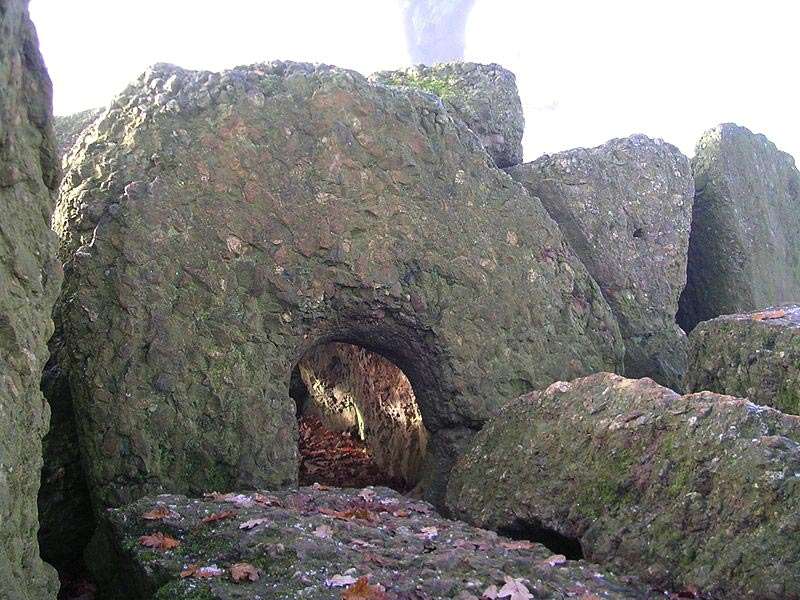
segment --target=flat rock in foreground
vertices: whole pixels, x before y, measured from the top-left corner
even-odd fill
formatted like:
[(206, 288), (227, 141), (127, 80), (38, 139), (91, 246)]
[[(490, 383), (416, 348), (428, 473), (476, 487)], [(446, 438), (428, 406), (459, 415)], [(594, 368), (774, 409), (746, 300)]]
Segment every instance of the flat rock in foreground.
[(774, 305), (800, 302), (800, 199), (800, 176), (792, 156), (781, 151), (764, 136), (729, 122), (707, 131), (699, 141), (692, 163), (696, 190), (689, 250), (686, 288), (681, 297), (678, 321), (687, 333), (698, 323), (720, 315), (747, 312)]
[[(583, 561), (567, 561), (538, 544), (515, 541), (437, 515), (428, 503), (411, 500), (385, 488), (333, 489), (320, 486), (290, 491), (218, 495), (201, 500), (176, 495), (142, 499), (125, 508), (107, 511), (95, 551), (113, 559), (113, 564), (95, 570), (108, 600), (150, 600), (259, 598), (263, 600), (294, 598), (338, 600), (350, 588), (349, 597), (382, 600), (421, 600), (446, 599), (476, 600), (493, 584), (500, 590), (511, 578), (536, 598), (647, 598), (646, 590), (634, 582), (613, 575)], [(367, 577), (373, 595), (354, 595), (353, 586), (360, 577)], [(233, 581), (243, 572), (247, 574), (242, 582)]]
[(745, 397), (755, 403), (774, 407), (786, 413), (800, 414), (800, 306), (795, 305), (769, 309), (753, 313), (722, 316), (702, 323), (690, 334), (689, 369), (687, 376), (687, 390), (692, 391), (706, 390)]
[(452, 471), (446, 502), (455, 515), (482, 527), (534, 532), (540, 535), (563, 536), (581, 545), (585, 558), (641, 578), (652, 585), (671, 589), (694, 588), (714, 598), (800, 599), (800, 419), (741, 399), (706, 392), (681, 396), (647, 379), (631, 380), (603, 372), (571, 383), (560, 382), (511, 402), (477, 436)]
[(686, 260), (693, 201), (693, 181), (689, 160), (675, 147), (658, 139), (635, 135), (624, 139), (615, 139), (595, 148), (569, 150), (509, 169), (509, 174), (524, 185), (531, 194), (539, 198), (552, 218), (557, 222), (568, 241), (600, 286), (618, 320), (626, 347), (625, 372), (630, 378), (649, 377), (676, 390), (680, 389), (686, 368), (686, 335), (675, 323), (679, 297), (686, 283)]

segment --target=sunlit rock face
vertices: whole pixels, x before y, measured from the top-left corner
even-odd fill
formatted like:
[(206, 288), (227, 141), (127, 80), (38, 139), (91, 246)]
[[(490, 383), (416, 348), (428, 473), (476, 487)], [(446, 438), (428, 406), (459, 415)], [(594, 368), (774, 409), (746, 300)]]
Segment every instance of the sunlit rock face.
[(789, 414), (800, 415), (800, 306), (794, 305), (773, 308), (757, 312), (722, 316), (699, 324), (689, 336), (689, 370), (687, 376), (687, 388), (691, 391), (705, 390), (746, 397), (756, 404), (771, 406)]
[(50, 411), (39, 390), (40, 377), (48, 355), (46, 342), (53, 330), (51, 311), (61, 283), (61, 268), (55, 257), (56, 240), (48, 226), (59, 175), (52, 125), (52, 95), (50, 81), (38, 49), (38, 41), (27, 11), (28, 2), (21, 0), (0, 0), (0, 378), (0, 597), (27, 600), (54, 598), (58, 587), (54, 571), (40, 560), (36, 534), (38, 528), (36, 499), (42, 463), (42, 438), (48, 428)]
[(158, 64), (118, 96), (79, 141), (70, 158), (54, 220), (68, 272), (61, 307), (66, 363), (91, 488), (98, 505), (118, 504), (157, 491), (189, 492), (293, 484), (297, 477), (297, 420), (289, 389), (290, 372), (309, 348), (332, 341), (356, 344), (387, 357), (409, 377), (429, 435), (426, 490), (443, 490), (455, 440), (465, 440), (507, 399), (559, 379), (622, 366), (622, 345), (617, 324), (602, 294), (540, 204), (490, 162), (478, 138), (430, 94), (372, 84), (358, 74), (333, 67), (270, 62), (219, 73), (190, 71)]
[(297, 366), (308, 391), (308, 399), (301, 408), (301, 415), (318, 417), (327, 428), (340, 431), (349, 430), (365, 441), (375, 460), (390, 480), (400, 480), (410, 487), (416, 483), (425, 453), (428, 436), (410, 382), (400, 369), (382, 356), (350, 344), (333, 343), (315, 347), (307, 353)]
[(408, 50), (412, 63), (430, 65), (464, 59), (465, 41), (465, 31), (469, 15), (475, 0), (400, 0), (404, 13), (404, 23)]
[(720, 315), (748, 312), (775, 305), (800, 302), (800, 201), (800, 175), (791, 156), (781, 151), (763, 135), (755, 134), (743, 127), (728, 123), (707, 131), (699, 141), (692, 162), (696, 188), (687, 273), (687, 285), (681, 299), (678, 321), (688, 333), (699, 323)]
[(638, 576), (658, 589), (693, 589), (710, 598), (786, 599), (800, 597), (800, 496), (795, 492), (800, 482), (800, 419), (767, 407), (759, 407), (744, 399), (704, 392), (682, 396), (647, 379), (633, 380), (604, 372), (571, 382), (560, 382), (507, 403), (474, 439), (452, 471), (446, 501), (454, 516), (484, 528), (526, 533), (533, 539), (564, 538), (580, 546), (585, 557), (620, 573)]
[(498, 167), (508, 167), (521, 163), (523, 155), (522, 141), (525, 121), (514, 74), (501, 66), (494, 64), (462, 63), (444, 63), (428, 67), (420, 65), (403, 70), (378, 72), (370, 76), (370, 80), (391, 85), (411, 87), (438, 95), (452, 116), (461, 120), (478, 136), (482, 144)]
[(686, 260), (693, 200), (693, 181), (689, 161), (677, 148), (658, 139), (635, 135), (627, 138), (615, 139), (595, 148), (571, 150), (543, 157), (507, 171), (534, 196), (539, 198), (552, 218), (557, 222), (571, 246), (600, 286), (619, 323), (625, 343), (625, 374), (631, 377), (650, 377), (663, 385), (679, 390), (686, 370), (686, 335), (675, 323), (679, 297), (686, 283)]

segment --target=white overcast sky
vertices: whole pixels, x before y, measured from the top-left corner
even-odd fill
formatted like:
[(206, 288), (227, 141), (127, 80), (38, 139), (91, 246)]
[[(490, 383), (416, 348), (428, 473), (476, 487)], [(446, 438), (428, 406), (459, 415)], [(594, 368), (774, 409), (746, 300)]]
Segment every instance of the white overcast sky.
[[(477, 0), (468, 22), (465, 60), (500, 63), (516, 73), (526, 114), (525, 158), (530, 161), (543, 153), (596, 144), (638, 132), (670, 141), (691, 156), (697, 139), (705, 129), (730, 120), (765, 134), (784, 150), (800, 157), (800, 60), (800, 1), (784, 0)], [(54, 86), (56, 115), (104, 105), (152, 62), (171, 62), (187, 68), (219, 70), (241, 64), (280, 59), (330, 63), (369, 74), (374, 70), (403, 67), (409, 62), (398, 0), (69, 0), (31, 0), (31, 11)]]

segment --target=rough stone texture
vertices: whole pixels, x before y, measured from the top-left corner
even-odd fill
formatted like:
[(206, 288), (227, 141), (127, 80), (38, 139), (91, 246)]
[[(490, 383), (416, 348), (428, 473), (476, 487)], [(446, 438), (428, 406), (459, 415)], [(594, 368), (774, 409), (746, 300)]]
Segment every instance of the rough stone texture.
[(379, 355), (349, 344), (334, 343), (315, 347), (304, 356), (298, 366), (309, 393), (309, 399), (301, 409), (302, 413), (317, 416), (327, 428), (337, 431), (353, 430), (365, 442), (376, 462), (390, 479), (399, 480), (414, 487), (425, 455), (428, 437), (411, 384), (401, 370), (392, 363)]
[(466, 23), (475, 0), (400, 0), (404, 15), (404, 23), (408, 50), (411, 62), (431, 65), (437, 63), (461, 60), (464, 55)]
[(779, 150), (765, 137), (733, 124), (723, 124), (705, 133), (698, 143), (692, 163), (696, 189), (689, 252), (686, 289), (682, 295), (678, 321), (688, 333), (700, 322), (722, 315), (754, 311), (769, 306), (800, 301), (800, 209), (800, 175), (791, 156)]
[[(290, 374), (298, 359), (313, 345), (333, 341), (356, 344), (390, 358), (411, 380), (428, 431), (444, 440), (450, 430), (477, 429), (505, 399), (560, 379), (621, 366), (619, 330), (606, 301), (547, 213), (504, 173), (490, 166), (477, 138), (430, 94), (372, 84), (356, 73), (326, 66), (272, 62), (218, 74), (158, 65), (125, 90), (79, 142), (62, 185), (55, 223), (68, 264), (63, 304), (71, 386), (93, 493), (100, 504), (116, 505), (156, 491), (182, 492), (291, 484), (297, 477), (295, 404), (288, 395)], [(446, 482), (446, 469), (430, 472)]]
[(483, 145), (498, 167), (508, 167), (521, 163), (523, 158), (522, 140), (524, 131), (524, 116), (514, 74), (498, 65), (456, 62), (427, 67), (420, 65), (401, 71), (386, 71), (373, 74), (370, 80), (391, 85), (411, 87), (432, 93), (439, 97), (452, 115), (460, 119), (477, 134)]
[(56, 116), (54, 122), (54, 126), (59, 155), (64, 159), (85, 129), (103, 112), (103, 109), (89, 109), (74, 114), (62, 116)]
[(542, 202), (584, 264), (600, 286), (619, 323), (626, 347), (625, 372), (630, 377), (648, 377), (679, 391), (686, 369), (686, 336), (675, 323), (679, 297), (686, 281), (686, 258), (692, 209), (693, 181), (688, 159), (670, 144), (640, 134), (622, 139), (615, 139), (597, 148), (572, 150), (543, 157), (507, 171)]
[(714, 598), (800, 599), (800, 419), (740, 399), (707, 392), (682, 396), (647, 379), (633, 380), (602, 372), (570, 383), (561, 382), (508, 403), (478, 435), (452, 471), (446, 502), (455, 515), (486, 528), (552, 532), (579, 540), (585, 557), (664, 588), (694, 587)]
[(689, 367), (687, 378), (687, 390), (692, 391), (706, 390), (745, 397), (757, 404), (771, 406), (786, 413), (800, 415), (800, 306), (794, 305), (753, 313), (723, 316), (700, 324), (690, 334)]
[(57, 356), (63, 344), (59, 335), (55, 333), (49, 342), (50, 358), (45, 367), (41, 384), (41, 389), (51, 409), (50, 429), (43, 439), (43, 455), (44, 459), (38, 501), (40, 527), (38, 536), (42, 558), (63, 573), (77, 572), (81, 566), (83, 550), (91, 536), (94, 526), (94, 518), (79, 450), (79, 438), (67, 376), (59, 366)]
[[(220, 495), (217, 499), (195, 500), (173, 495), (142, 499), (133, 505), (107, 512), (94, 551), (111, 560), (109, 568), (95, 569), (106, 600), (159, 600), (259, 598), (263, 600), (296, 598), (338, 600), (346, 588), (325, 584), (337, 575), (354, 577), (369, 576), (370, 584), (384, 586), (387, 600), (476, 600), (491, 585), (503, 588), (505, 576), (517, 579), (537, 598), (568, 598), (643, 599), (657, 596), (633, 580), (621, 578), (584, 561), (564, 561), (558, 558), (547, 564), (554, 554), (539, 544), (521, 543), (436, 515), (429, 504), (406, 498), (384, 488), (366, 488), (362, 491), (308, 488), (266, 496), (255, 493)], [(160, 532), (173, 537), (181, 544), (172, 550), (149, 549), (139, 544), (140, 537)], [(235, 583), (230, 578), (230, 566), (243, 561), (254, 566), (261, 572), (257, 582)], [(200, 567), (214, 565), (223, 571), (221, 575), (208, 579), (179, 576), (191, 563)], [(142, 515), (158, 508), (169, 515), (158, 521), (144, 519)], [(203, 524), (203, 518), (231, 511), (229, 518)], [(249, 529), (241, 529), (245, 522), (258, 519), (266, 521)]]
[(59, 175), (52, 126), (52, 95), (50, 81), (38, 49), (38, 41), (27, 11), (27, 0), (0, 0), (0, 378), (0, 598), (12, 600), (28, 600), (54, 597), (58, 587), (54, 571), (40, 560), (36, 534), (38, 528), (36, 502), (42, 462), (41, 440), (48, 427), (49, 410), (39, 390), (39, 380), (48, 355), (46, 342), (53, 330), (51, 312), (62, 278), (60, 266), (55, 259), (55, 240), (48, 226)]

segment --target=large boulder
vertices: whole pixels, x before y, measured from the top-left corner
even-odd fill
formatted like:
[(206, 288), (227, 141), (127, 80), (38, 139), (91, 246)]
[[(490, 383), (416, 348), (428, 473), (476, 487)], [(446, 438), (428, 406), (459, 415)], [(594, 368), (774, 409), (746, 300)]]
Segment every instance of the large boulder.
[(689, 337), (689, 369), (687, 375), (687, 390), (692, 391), (708, 390), (720, 393), (746, 397), (756, 404), (771, 406), (786, 413), (800, 415), (800, 306), (795, 305), (758, 312), (723, 316), (698, 324)]
[(542, 157), (532, 162), (507, 170), (534, 196), (538, 197), (601, 288), (619, 323), (626, 349), (625, 372), (630, 378), (649, 377), (673, 389), (680, 389), (686, 368), (686, 336), (675, 323), (678, 301), (686, 279), (686, 259), (692, 208), (693, 182), (688, 159), (670, 144), (640, 134), (622, 139), (616, 139), (596, 148), (572, 150)]
[(0, 598), (12, 600), (54, 598), (58, 587), (54, 571), (41, 561), (36, 536), (38, 526), (36, 501), (42, 463), (42, 437), (47, 432), (50, 412), (39, 389), (41, 373), (48, 356), (47, 341), (53, 330), (51, 311), (62, 280), (60, 264), (55, 258), (56, 241), (48, 225), (59, 175), (52, 125), (52, 97), (51, 84), (39, 52), (35, 30), (29, 18), (27, 0), (0, 0), (0, 215), (0, 386)]
[(102, 113), (102, 109), (89, 109), (77, 113), (55, 117), (54, 126), (59, 155), (64, 158), (77, 141), (83, 131)]
[(145, 498), (122, 509), (113, 509), (104, 514), (99, 534), (90, 551), (104, 560), (90, 561), (105, 600), (239, 599), (244, 598), (330, 600), (368, 598), (380, 600), (505, 598), (516, 587), (515, 599), (560, 597), (626, 599), (654, 598), (656, 594), (635, 581), (614, 575), (584, 561), (569, 561), (538, 544), (513, 540), (438, 516), (429, 504), (409, 499), (384, 488), (334, 489), (319, 487), (272, 493), (212, 494), (201, 500), (172, 495)]
[(534, 540), (552, 538), (578, 545), (587, 559), (625, 573), (635, 574), (656, 587), (694, 589), (713, 598), (799, 599), (800, 587), (800, 419), (740, 399), (706, 392), (682, 396), (647, 379), (632, 380), (609, 374), (598, 374), (569, 383), (562, 382), (510, 402), (476, 437), (451, 474), (446, 502), (455, 515), (482, 527), (526, 534)]
[(524, 131), (524, 115), (516, 84), (516, 79), (513, 73), (496, 64), (484, 64), (456, 62), (430, 66), (418, 65), (405, 70), (380, 72), (372, 75), (370, 80), (391, 85), (411, 87), (432, 93), (439, 97), (453, 116), (460, 119), (477, 134), (483, 145), (498, 167), (508, 167), (521, 163), (523, 156), (522, 140)]
[(688, 333), (700, 322), (722, 315), (748, 312), (775, 305), (800, 301), (800, 198), (800, 175), (791, 156), (781, 151), (765, 137), (733, 124), (723, 124), (705, 133), (698, 143), (692, 163), (696, 189), (690, 241), (686, 288), (681, 298), (678, 321)]
[[(448, 442), (479, 427), (505, 399), (564, 378), (621, 366), (622, 347), (617, 324), (600, 291), (543, 208), (506, 175), (490, 165), (477, 137), (430, 94), (372, 84), (356, 73), (327, 66), (271, 62), (213, 74), (158, 64), (122, 93), (82, 137), (70, 158), (54, 222), (68, 266), (62, 309), (68, 373), (92, 490), (99, 505), (117, 505), (153, 492), (288, 485), (297, 479), (297, 425), (288, 383), (295, 364), (313, 345), (334, 341), (355, 344), (391, 359), (410, 379), (434, 448), (449, 458)], [(429, 493), (442, 492), (448, 469), (430, 469)]]

